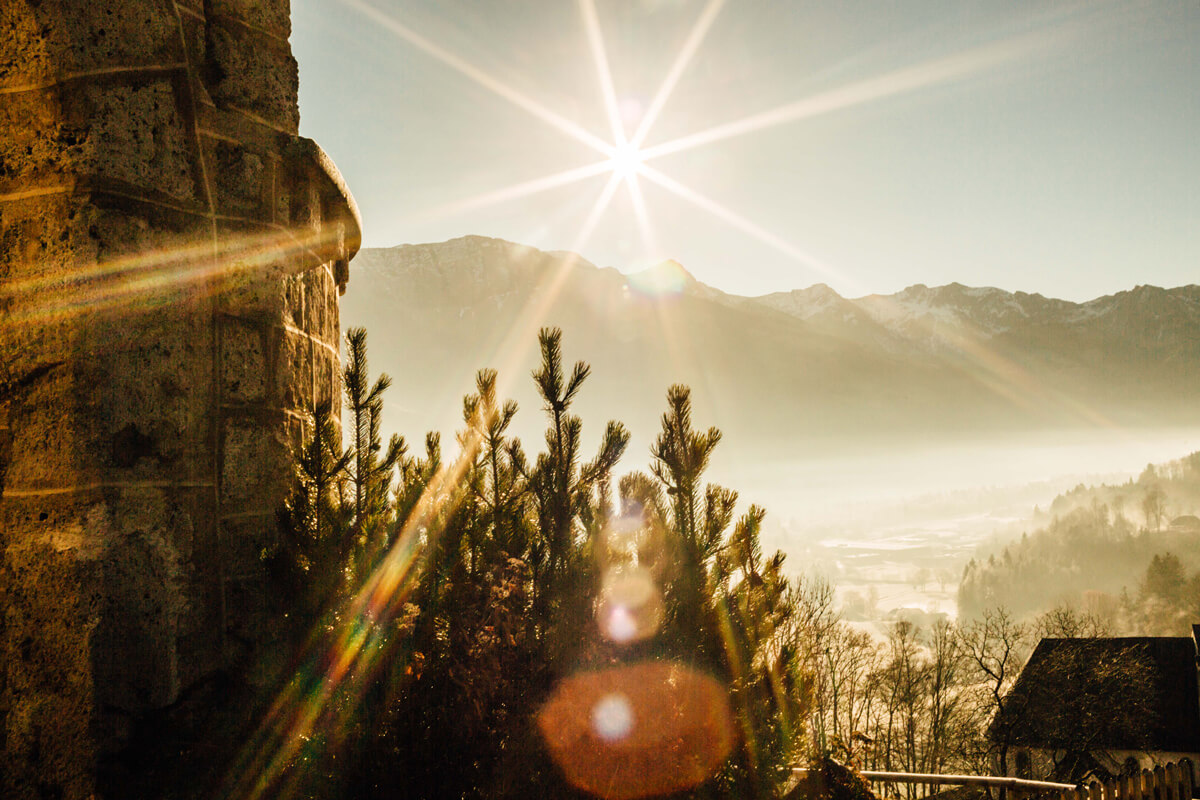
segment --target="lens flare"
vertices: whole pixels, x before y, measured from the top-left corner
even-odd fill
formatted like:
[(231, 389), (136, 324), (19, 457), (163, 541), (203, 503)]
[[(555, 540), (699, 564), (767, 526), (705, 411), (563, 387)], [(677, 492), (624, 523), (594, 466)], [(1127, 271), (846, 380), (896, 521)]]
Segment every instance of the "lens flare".
[(689, 275), (679, 263), (671, 259), (646, 270), (628, 275), (627, 279), (629, 286), (645, 296), (660, 297), (678, 295), (683, 292), (687, 284)]
[(727, 691), (718, 680), (677, 663), (645, 662), (573, 675), (561, 681), (538, 714), (537, 725), (554, 759), (572, 785), (601, 797), (619, 800), (673, 792), (696, 786), (712, 776), (732, 751), (737, 731)]
[(648, 638), (656, 634), (660, 628), (664, 617), (664, 610), (660, 592), (652, 575), (646, 568), (638, 566), (626, 566), (607, 570), (603, 577), (597, 611), (597, 618), (601, 631), (605, 637), (618, 644), (624, 644)]
[(634, 722), (633, 712), (628, 700), (623, 694), (613, 693), (601, 698), (593, 708), (591, 716), (592, 728), (600, 738), (607, 742), (615, 742), (625, 738), (633, 728)]

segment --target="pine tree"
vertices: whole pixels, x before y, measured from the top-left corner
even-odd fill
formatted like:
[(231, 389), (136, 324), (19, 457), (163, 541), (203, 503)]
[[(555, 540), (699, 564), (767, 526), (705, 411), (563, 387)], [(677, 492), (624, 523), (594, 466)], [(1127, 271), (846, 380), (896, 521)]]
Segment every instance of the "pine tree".
[(741, 746), (718, 781), (733, 796), (764, 796), (775, 793), (786, 778), (801, 741), (799, 726), (803, 692), (799, 656), (782, 634), (792, 613), (782, 552), (764, 559), (760, 539), (764, 510), (752, 505), (731, 530), (738, 493), (701, 481), (721, 434), (715, 427), (701, 433), (692, 427), (690, 389), (676, 384), (668, 390), (668, 409), (662, 418), (662, 430), (652, 446), (652, 473), (668, 500), (647, 476), (635, 473), (621, 481), (622, 504), (640, 507), (651, 525), (665, 525), (676, 570), (664, 586), (668, 610), (665, 635), (669, 649), (725, 678), (741, 730)]
[(352, 534), (355, 545), (352, 582), (361, 581), (391, 544), (388, 536), (391, 508), (391, 485), (394, 471), (406, 456), (406, 444), (401, 437), (393, 434), (384, 453), (381, 438), (383, 394), (391, 385), (391, 378), (383, 373), (370, 385), (367, 358), (367, 332), (360, 327), (347, 330), (347, 363), (343, 371), (344, 391), (352, 424), (349, 465), (353, 491), (353, 509)]
[(344, 500), (346, 491), (344, 476), (351, 454), (341, 449), (339, 432), (330, 405), (326, 404), (313, 411), (311, 421), (312, 435), (297, 454), (291, 488), (277, 516), (279, 537), (277, 546), (262, 556), (290, 606), (301, 612), (294, 616), (301, 626), (310, 624), (341, 588), (341, 569), (351, 545), (348, 535), (350, 513)]
[[(608, 422), (596, 458), (580, 466), (582, 420), (569, 413), (572, 402), (590, 373), (589, 365), (577, 361), (568, 377), (562, 368), (561, 329), (543, 329), (538, 333), (543, 363), (533, 375), (550, 421), (546, 434), (547, 452), (540, 454), (528, 479), (537, 521), (537, 535), (530, 548), (530, 561), (535, 587), (534, 602), (545, 641), (552, 618), (568, 628), (582, 628), (588, 615), (595, 581), (591, 544), (580, 536), (589, 529), (583, 520), (595, 520), (603, 503), (596, 498), (596, 489), (608, 486), (612, 470), (628, 445), (629, 433), (620, 422)], [(558, 635), (551, 644), (557, 651), (566, 646), (570, 637)]]

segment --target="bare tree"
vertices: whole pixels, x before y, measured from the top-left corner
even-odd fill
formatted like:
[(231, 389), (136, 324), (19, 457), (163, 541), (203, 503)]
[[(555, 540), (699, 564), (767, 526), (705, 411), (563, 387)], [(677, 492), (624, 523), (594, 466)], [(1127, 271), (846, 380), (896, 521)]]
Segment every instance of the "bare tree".
[[(979, 767), (985, 768), (992, 759), (1001, 774), (1007, 774), (1009, 749), (1017, 733), (1021, 709), (1009, 707), (1010, 691), (1028, 654), (1031, 633), (1027, 625), (1017, 622), (1004, 607), (985, 611), (981, 617), (959, 628), (958, 643), (973, 675), (975, 714), (977, 720), (987, 726), (976, 744), (977, 751), (973, 755), (981, 761)], [(1005, 800), (1007, 790), (1000, 788), (1000, 799)]]
[(1068, 604), (1063, 603), (1037, 617), (1033, 624), (1034, 638), (1093, 638), (1113, 635), (1109, 623), (1094, 613), (1078, 609)]
[(1165, 495), (1162, 489), (1157, 483), (1147, 489), (1142, 501), (1142, 509), (1145, 516), (1147, 527), (1153, 526), (1154, 531), (1161, 530), (1163, 517), (1165, 513)]

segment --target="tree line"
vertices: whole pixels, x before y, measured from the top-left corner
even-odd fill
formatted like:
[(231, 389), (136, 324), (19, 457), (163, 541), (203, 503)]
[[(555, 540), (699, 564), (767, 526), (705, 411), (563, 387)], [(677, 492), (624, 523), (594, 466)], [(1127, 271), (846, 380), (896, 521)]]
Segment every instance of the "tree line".
[[(827, 756), (863, 769), (930, 773), (1006, 771), (1015, 731), (994, 724), (1037, 637), (1103, 635), (1106, 622), (1064, 606), (1029, 623), (1000, 608), (984, 608), (957, 624), (942, 619), (925, 628), (901, 620), (881, 640), (843, 620), (832, 585), (819, 578), (787, 575), (783, 553), (765, 554), (759, 540), (765, 510), (754, 506), (737, 514), (737, 492), (703, 480), (722, 433), (694, 425), (688, 387), (671, 386), (647, 470), (615, 475), (630, 436), (619, 422), (607, 422), (591, 457), (583, 451), (583, 422), (571, 409), (592, 372), (586, 363), (564, 364), (561, 331), (545, 328), (538, 337), (542, 363), (533, 374), (547, 423), (541, 450), (532, 456), (509, 431), (519, 407), (499, 395), (496, 371), (481, 370), (464, 402), (455, 458), (444, 458), (439, 435), (429, 433), (416, 453), (399, 435), (382, 441), (383, 398), (390, 380), (368, 372), (365, 331), (350, 330), (343, 377), (346, 428), (340, 435), (332, 407), (316, 409), (279, 522), (279, 542), (262, 555), (280, 592), (280, 620), (302, 652), (284, 672), (296, 705), (314, 704), (291, 734), (267, 742), (282, 754), (254, 773), (256, 783), (314, 797), (444, 797), (589, 796), (570, 751), (547, 727), (548, 708), (565, 708), (561, 692), (592, 680), (615, 686), (638, 665), (669, 665), (661, 686), (626, 686), (622, 695), (644, 705), (612, 706), (611, 693), (584, 710), (589, 757), (622, 736), (628, 751), (642, 722), (659, 737), (642, 761), (692, 778), (640, 787), (674, 797), (779, 797), (796, 764)], [(703, 723), (653, 700), (678, 696), (692, 675), (719, 685), (726, 709), (706, 709)], [(639, 789), (617, 777), (608, 796), (634, 796)], [(887, 790), (914, 799), (933, 787), (910, 785)]]
[[(659, 695), (681, 692), (680, 680), (721, 686), (720, 706), (704, 718), (728, 744), (703, 775), (684, 763), (691, 785), (656, 784), (682, 797), (776, 797), (804, 749), (803, 722), (812, 685), (791, 638), (794, 589), (784, 571), (784, 555), (762, 553), (759, 534), (765, 511), (753, 506), (738, 515), (736, 492), (703, 480), (721, 436), (719, 429), (694, 426), (687, 386), (671, 386), (648, 469), (616, 477), (630, 434), (619, 422), (607, 422), (595, 453), (583, 452), (583, 423), (571, 407), (592, 373), (586, 362), (567, 367), (557, 328), (539, 332), (540, 366), (533, 374), (547, 423), (542, 449), (535, 456), (508, 430), (519, 408), (499, 396), (496, 371), (484, 368), (465, 399), (456, 457), (445, 459), (439, 435), (430, 433), (415, 453), (400, 435), (382, 441), (383, 397), (391, 381), (385, 375), (372, 380), (367, 367), (366, 331), (350, 329), (343, 377), (346, 429), (341, 436), (331, 407), (316, 409), (310, 435), (297, 456), (293, 486), (279, 516), (278, 544), (263, 552), (281, 596), (281, 624), (289, 626), (296, 641), (332, 638), (341, 644), (298, 659), (291, 696), (322, 698), (302, 733), (275, 742), (284, 755), (265, 779), (311, 796), (393, 797), (399, 786), (407, 797), (584, 796), (565, 761), (537, 724), (569, 678), (608, 680), (630, 664), (668, 664)], [(629, 738), (670, 724), (687, 726), (629, 686), (622, 697), (643, 697), (641, 708), (595, 706), (591, 736)], [(342, 651), (354, 650), (341, 674), (366, 676), (337, 684), (329, 679)]]

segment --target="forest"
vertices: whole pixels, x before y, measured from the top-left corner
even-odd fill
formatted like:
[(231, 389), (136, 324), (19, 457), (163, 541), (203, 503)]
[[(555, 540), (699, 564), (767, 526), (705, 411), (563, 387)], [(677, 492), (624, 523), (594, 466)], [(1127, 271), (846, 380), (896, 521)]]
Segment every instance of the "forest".
[(1054, 500), (1049, 510), (1050, 522), (985, 558), (971, 561), (964, 570), (958, 593), (959, 614), (970, 616), (1000, 605), (1023, 617), (1066, 603), (1102, 618), (1114, 634), (1186, 636), (1200, 613), (1200, 522), (1193, 514), (1200, 505), (1200, 452), (1186, 457), (1160, 466), (1148, 465), (1138, 478), (1116, 486), (1078, 487)]
[[(671, 385), (647, 470), (615, 475), (630, 435), (620, 422), (607, 422), (594, 453), (583, 452), (583, 422), (571, 409), (592, 374), (586, 362), (565, 366), (560, 329), (540, 331), (541, 365), (533, 374), (547, 425), (542, 449), (534, 455), (509, 431), (518, 405), (499, 396), (497, 372), (484, 368), (463, 404), (455, 457), (445, 457), (439, 436), (429, 433), (417, 451), (399, 436), (381, 440), (383, 400), (391, 379), (368, 373), (365, 330), (350, 329), (343, 377), (346, 429), (340, 436), (334, 408), (316, 409), (279, 522), (279, 542), (261, 553), (280, 595), (277, 618), (297, 655), (277, 669), (280, 694), (230, 778), (230, 790), (317, 797), (390, 797), (401, 784), (414, 797), (606, 796), (780, 797), (793, 782), (792, 767), (833, 761), (862, 769), (987, 774), (1005, 767), (1010, 737), (991, 725), (1038, 637), (1099, 635), (1109, 632), (1104, 618), (1064, 605), (1027, 622), (999, 606), (978, 608), (959, 625), (944, 619), (926, 628), (898, 621), (881, 642), (842, 619), (831, 584), (818, 577), (788, 574), (783, 553), (765, 554), (758, 538), (766, 511), (753, 505), (738, 514), (738, 493), (703, 480), (723, 434), (694, 424), (688, 387)], [(932, 786), (900, 787), (908, 799), (929, 794)]]

